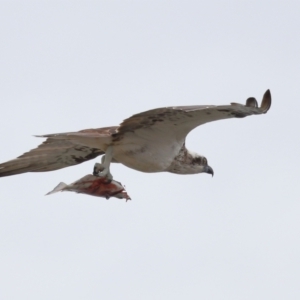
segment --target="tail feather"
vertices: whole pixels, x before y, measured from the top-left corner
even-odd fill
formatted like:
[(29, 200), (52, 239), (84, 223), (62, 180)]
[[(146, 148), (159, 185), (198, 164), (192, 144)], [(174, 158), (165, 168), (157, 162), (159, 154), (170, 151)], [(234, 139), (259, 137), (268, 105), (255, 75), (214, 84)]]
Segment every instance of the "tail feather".
[(103, 154), (102, 150), (81, 145), (69, 141), (55, 140), (49, 137), (47, 140), (36, 148), (30, 151), (25, 153), (17, 158), (0, 164), (0, 177), (15, 175), (30, 172), (43, 172), (56, 170), (67, 167), (79, 164), (86, 161), (93, 159), (98, 156)]
[(76, 163), (71, 164), (71, 163), (67, 164), (62, 161), (55, 161), (53, 156), (44, 157), (42, 156), (35, 156), (33, 157), (19, 158), (8, 161), (4, 163), (0, 164), (0, 177), (10, 176), (30, 172), (42, 172), (55, 170), (59, 169), (76, 164)]

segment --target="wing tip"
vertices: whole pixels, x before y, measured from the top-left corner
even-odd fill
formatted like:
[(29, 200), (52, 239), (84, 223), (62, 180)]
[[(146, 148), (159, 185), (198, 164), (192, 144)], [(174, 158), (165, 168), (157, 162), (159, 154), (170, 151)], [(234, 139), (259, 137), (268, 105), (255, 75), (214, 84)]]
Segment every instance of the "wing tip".
[[(267, 113), (271, 106), (272, 100), (271, 93), (269, 89), (267, 89), (263, 96), (260, 107), (258, 105), (257, 101), (254, 97), (250, 97), (246, 100), (246, 104), (244, 106), (254, 108), (257, 108), (260, 112), (261, 113)], [(231, 103), (231, 105), (239, 106), (243, 106), (244, 105), (236, 103)]]
[(271, 106), (272, 100), (271, 93), (269, 89), (264, 93), (260, 108), (261, 109), (263, 113), (267, 113)]
[(253, 97), (251, 97), (247, 99), (246, 102), (246, 107), (252, 107), (257, 108), (258, 106), (257, 100)]

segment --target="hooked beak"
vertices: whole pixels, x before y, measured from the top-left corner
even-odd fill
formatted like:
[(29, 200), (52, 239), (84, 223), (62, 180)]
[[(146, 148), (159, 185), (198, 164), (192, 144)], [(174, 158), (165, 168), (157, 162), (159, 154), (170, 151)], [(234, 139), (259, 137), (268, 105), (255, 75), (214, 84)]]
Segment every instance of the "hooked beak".
[(213, 169), (209, 166), (207, 166), (209, 165), (205, 166), (204, 172), (212, 175), (213, 178), (214, 173)]

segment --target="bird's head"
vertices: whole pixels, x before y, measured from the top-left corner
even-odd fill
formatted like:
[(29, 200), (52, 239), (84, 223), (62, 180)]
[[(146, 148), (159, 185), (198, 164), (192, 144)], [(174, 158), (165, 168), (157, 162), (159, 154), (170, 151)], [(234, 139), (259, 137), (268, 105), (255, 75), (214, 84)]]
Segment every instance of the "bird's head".
[(196, 172), (194, 173), (207, 173), (212, 175), (213, 177), (214, 173), (214, 172), (212, 168), (208, 165), (208, 161), (207, 161), (206, 157), (202, 156), (198, 154), (194, 154), (192, 158), (191, 164)]
[(206, 158), (194, 152), (188, 150), (188, 149), (184, 148), (179, 154), (173, 161), (173, 162), (167, 170), (169, 172), (179, 174), (192, 174), (207, 173), (212, 175), (213, 176), (214, 174), (213, 169), (209, 166)]

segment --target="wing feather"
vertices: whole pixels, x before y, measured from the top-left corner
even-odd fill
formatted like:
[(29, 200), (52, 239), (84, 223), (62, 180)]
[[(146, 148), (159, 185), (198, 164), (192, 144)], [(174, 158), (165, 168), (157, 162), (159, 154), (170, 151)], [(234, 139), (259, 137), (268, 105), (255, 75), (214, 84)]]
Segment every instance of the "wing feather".
[(112, 128), (89, 129), (78, 132), (74, 132), (57, 134), (52, 134), (41, 136), (43, 137), (47, 137), (46, 141), (45, 141), (36, 148), (29, 151), (23, 154), (17, 158), (4, 163), (0, 164), (0, 177), (14, 175), (29, 172), (43, 172), (55, 170), (79, 164), (86, 161), (93, 159), (98, 156), (104, 154), (104, 150), (99, 147), (95, 147), (95, 138), (97, 138), (99, 146), (101, 139), (105, 142), (110, 139), (111, 134), (115, 131), (116, 127), (110, 127)]
[(187, 134), (193, 129), (198, 126), (206, 123), (223, 119), (234, 118), (241, 118), (252, 115), (257, 115), (266, 113), (271, 108), (271, 93), (267, 89), (259, 108), (255, 98), (248, 98), (245, 105), (234, 103), (230, 105), (216, 106), (186, 106), (159, 108), (137, 114), (123, 121), (119, 127), (109, 127), (97, 129), (89, 129), (76, 132), (71, 132), (45, 135), (41, 136), (48, 139), (36, 148), (10, 161), (0, 164), (0, 177), (14, 175), (27, 172), (43, 172), (55, 170), (78, 164), (94, 158), (104, 153), (108, 145), (120, 141), (123, 145), (135, 143), (139, 145), (146, 144), (150, 141), (156, 146), (162, 142), (172, 147), (183, 143)]
[(139, 136), (147, 135), (150, 131), (160, 139), (159, 135), (168, 136), (174, 136), (178, 139), (184, 139), (189, 132), (198, 126), (202, 125), (209, 122), (232, 118), (241, 118), (253, 115), (265, 114), (271, 108), (271, 94), (269, 90), (267, 90), (264, 95), (260, 106), (259, 108), (255, 97), (248, 98), (245, 105), (236, 103), (232, 103), (229, 105), (215, 106), (207, 105), (168, 107), (151, 110), (134, 115), (122, 122), (116, 134), (114, 135), (115, 139), (120, 139), (133, 132)]

